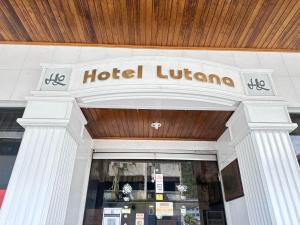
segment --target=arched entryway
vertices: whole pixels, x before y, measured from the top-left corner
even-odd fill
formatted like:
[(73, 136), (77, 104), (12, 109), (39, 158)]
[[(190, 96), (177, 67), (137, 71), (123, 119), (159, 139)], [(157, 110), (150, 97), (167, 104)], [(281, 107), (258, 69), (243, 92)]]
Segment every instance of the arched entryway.
[[(228, 121), (223, 121), (223, 126), (228, 128), (220, 137), (216, 137), (211, 144), (202, 139), (196, 145), (177, 143), (170, 150), (179, 149), (180, 154), (188, 150), (197, 151), (198, 155), (213, 149), (214, 153), (219, 154), (219, 163), (222, 156), (222, 166), (226, 167), (226, 160), (238, 158), (244, 191), (244, 200), (247, 213), (240, 220), (255, 224), (293, 224), (299, 224), (300, 216), (296, 209), (300, 207), (299, 199), (300, 175), (297, 163), (293, 155), (288, 132), (296, 127), (290, 120), (285, 103), (276, 93), (269, 70), (243, 70), (209, 62), (182, 58), (150, 57), (132, 57), (75, 65), (45, 65), (39, 85), (27, 99), (28, 103), (23, 118), (17, 121), (26, 128), (1, 213), (1, 224), (31, 224), (32, 220), (39, 224), (82, 224), (87, 185), (91, 162), (92, 149), (101, 149), (105, 142), (93, 139), (90, 127), (90, 135), (85, 126), (88, 118), (81, 111), (109, 109), (144, 110), (189, 110), (215, 113), (220, 111), (233, 114)], [(238, 217), (237, 213), (228, 203), (227, 212), (228, 224), (232, 218)], [(127, 157), (134, 146), (127, 143), (122, 157)], [(143, 145), (137, 141), (135, 147), (141, 152)], [(229, 157), (224, 156), (231, 148), (233, 155)], [(20, 217), (11, 218), (17, 209)], [(160, 149), (167, 151), (167, 147), (163, 143)], [(206, 129), (212, 124), (207, 124)], [(155, 156), (160, 153), (155, 151)]]

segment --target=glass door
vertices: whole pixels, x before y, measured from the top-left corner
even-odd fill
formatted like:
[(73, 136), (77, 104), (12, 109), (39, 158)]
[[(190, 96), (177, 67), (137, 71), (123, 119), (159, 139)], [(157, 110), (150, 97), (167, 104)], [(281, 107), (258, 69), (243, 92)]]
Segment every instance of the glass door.
[(192, 161), (132, 160), (101, 160), (95, 159), (92, 163), (85, 212), (84, 225), (211, 225), (225, 225), (225, 216), (220, 185), (218, 178), (218, 170), (216, 162), (208, 161)]

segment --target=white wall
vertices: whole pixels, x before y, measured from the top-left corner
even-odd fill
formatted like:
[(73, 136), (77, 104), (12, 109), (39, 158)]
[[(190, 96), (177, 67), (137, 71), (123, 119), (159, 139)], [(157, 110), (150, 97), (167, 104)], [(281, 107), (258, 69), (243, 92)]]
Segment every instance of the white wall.
[(227, 218), (230, 217), (231, 222), (227, 221), (227, 224), (230, 225), (250, 225), (250, 222), (249, 222), (247, 209), (245, 199), (244, 197), (240, 197), (242, 198), (238, 198), (227, 203), (225, 203), (229, 209), (229, 213), (226, 212), (226, 216)]
[(82, 225), (83, 221), (85, 205), (86, 200), (86, 196), (88, 185), (90, 170), (92, 158), (92, 140), (86, 129), (84, 131), (84, 141), (79, 147), (76, 154), (76, 158), (72, 177), (72, 181), (70, 189), (68, 205), (65, 220), (65, 225)]
[(25, 97), (36, 87), (41, 72), (40, 63), (74, 63), (96, 61), (106, 58), (113, 57), (156, 55), (184, 57), (202, 59), (239, 67), (242, 68), (269, 68), (274, 70), (273, 77), (280, 95), (286, 98), (289, 102), (289, 107), (296, 107), (300, 107), (300, 53), (284, 53), (262, 52), (215, 51), (183, 50), (140, 49), (111, 48), (91, 47), (51, 46), (22, 45), (1, 45), (0, 46), (0, 102), (15, 101), (23, 102)]
[[(224, 205), (226, 213), (227, 224), (230, 225), (250, 225), (245, 198), (241, 197), (236, 199), (226, 202), (224, 198)], [(218, 140), (217, 142), (218, 156), (218, 161), (219, 169), (220, 171), (236, 158), (236, 153), (234, 147), (229, 144), (230, 140), (229, 130), (226, 130), (223, 134)], [(222, 177), (220, 176), (221, 184), (222, 182)], [(224, 193), (223, 192), (223, 197), (224, 197)], [(222, 187), (223, 189), (223, 184)]]
[(71, 187), (68, 205), (66, 217), (65, 221), (65, 225), (78, 225), (82, 224), (83, 218), (83, 214), (85, 206), (86, 194), (86, 190), (87, 188), (91, 162), (91, 155), (89, 158), (85, 157), (76, 157)]

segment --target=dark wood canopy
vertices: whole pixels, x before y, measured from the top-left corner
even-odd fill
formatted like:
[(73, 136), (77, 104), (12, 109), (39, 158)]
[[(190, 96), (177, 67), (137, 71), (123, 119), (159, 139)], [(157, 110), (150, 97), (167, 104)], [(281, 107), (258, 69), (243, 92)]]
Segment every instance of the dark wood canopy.
[[(170, 110), (122, 109), (107, 109), (87, 108), (82, 110), (88, 122), (87, 124), (87, 128), (92, 138), (97, 139), (109, 138), (124, 139), (168, 139), (214, 141), (218, 139), (225, 129), (225, 124), (233, 112), (225, 111), (198, 111), (176, 110)], [(151, 127), (152, 122), (161, 122), (161, 127), (157, 130)]]
[(294, 0), (0, 0), (0, 42), (5, 43), (67, 44), (115, 46), (124, 47), (151, 47), (174, 48), (219, 49), (244, 50), (300, 51), (300, 0)]

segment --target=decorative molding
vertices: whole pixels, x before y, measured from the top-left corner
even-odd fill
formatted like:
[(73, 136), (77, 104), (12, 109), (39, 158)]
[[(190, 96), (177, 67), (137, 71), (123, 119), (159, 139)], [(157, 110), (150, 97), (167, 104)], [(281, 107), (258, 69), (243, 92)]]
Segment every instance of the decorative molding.
[(289, 115), (285, 101), (276, 101), (272, 102), (264, 101), (243, 101), (239, 106), (226, 124), (229, 129), (230, 134), (233, 144), (237, 144), (243, 138), (253, 130), (280, 130), (290, 132), (298, 126), (296, 124), (292, 123)]
[(214, 154), (216, 150), (216, 142), (212, 141), (171, 141), (149, 140), (120, 140), (110, 139), (112, 140), (104, 139), (94, 139), (92, 147), (95, 152), (152, 152), (156, 152), (179, 153), (187, 153), (189, 152), (195, 154), (204, 151)]
[(250, 130), (274, 130), (272, 131), (278, 130), (290, 132), (297, 128), (299, 126), (295, 123), (253, 123), (249, 122), (248, 125)]
[(144, 140), (101, 140), (93, 140), (93, 146), (94, 152), (93, 157), (96, 159), (150, 159), (183, 160), (201, 160), (216, 161), (217, 159), (216, 142), (212, 141), (166, 141)]
[(23, 118), (20, 118), (16, 121), (26, 128), (27, 127), (62, 127), (67, 129), (73, 137), (76, 142), (81, 143), (83, 139), (84, 126), (87, 122), (81, 110), (76, 101), (74, 97), (50, 97), (52, 96), (45, 97), (41, 97), (31, 96), (26, 98), (28, 102), (27, 106), (23, 115)]
[(150, 152), (144, 153), (136, 153), (128, 152), (125, 154), (120, 153), (102, 152), (97, 152), (93, 154), (93, 158), (96, 159), (140, 159), (169, 160), (189, 160), (194, 161), (192, 160), (200, 161), (198, 160), (211, 161), (217, 161), (217, 159), (216, 154), (204, 154), (200, 153), (198, 154), (194, 154), (186, 153), (188, 154), (179, 153), (173, 154), (175, 153), (148, 153)]
[(93, 145), (94, 153), (93, 157), (97, 159), (152, 159), (193, 160), (204, 160), (215, 161), (217, 160), (216, 155), (216, 142), (210, 141), (166, 141), (144, 140), (102, 140), (98, 139), (93, 141)]
[(68, 119), (36, 119), (28, 118), (30, 119), (24, 118), (18, 118), (17, 121), (19, 124), (25, 128), (30, 127), (60, 127), (67, 128), (67, 127), (70, 122)]
[[(235, 67), (198, 59), (181, 57), (147, 56), (132, 56), (126, 57), (111, 58), (93, 62), (74, 64), (42, 64), (43, 69), (42, 78), (46, 68), (56, 69), (68, 68), (73, 70), (68, 91), (33, 91), (32, 94), (36, 96), (71, 96), (76, 98), (80, 107), (107, 108), (119, 108), (166, 109), (209, 110), (225, 110), (230, 111), (235, 110), (239, 103), (248, 100), (281, 101), (282, 98), (275, 96), (246, 96), (245, 89), (242, 84), (242, 73), (267, 74), (273, 87), (273, 82), (270, 76), (273, 70), (265, 69), (242, 69)], [(179, 82), (171, 79), (166, 82), (163, 80), (149, 78), (141, 80), (133, 79), (125, 81), (121, 78), (118, 82), (110, 80), (96, 82), (91, 85), (83, 84), (83, 71), (98, 68), (109, 70), (118, 66), (123, 69), (135, 65), (147, 65), (144, 69), (145, 76), (155, 77), (155, 74), (149, 70), (149, 66), (153, 66), (157, 64), (167, 68), (180, 69), (186, 67), (193, 71), (204, 70), (201, 72), (210, 73), (215, 73), (223, 75), (231, 75), (236, 79), (237, 85), (234, 89), (208, 85), (197, 82), (183, 81)]]
[(4, 108), (8, 108), (12, 107), (17, 108), (25, 108), (27, 103), (25, 100), (23, 101), (6, 100), (5, 100), (0, 100), (0, 107)]

